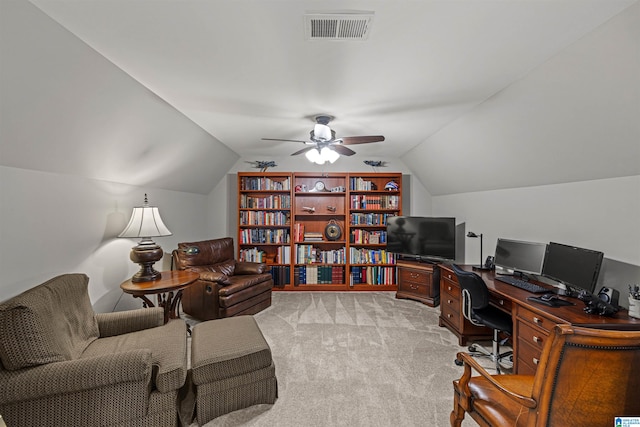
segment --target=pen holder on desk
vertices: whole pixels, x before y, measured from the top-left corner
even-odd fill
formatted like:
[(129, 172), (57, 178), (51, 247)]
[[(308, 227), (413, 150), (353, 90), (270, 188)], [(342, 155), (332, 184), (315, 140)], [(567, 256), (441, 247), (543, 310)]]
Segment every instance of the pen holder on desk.
[(635, 299), (630, 296), (629, 297), (629, 306), (628, 315), (632, 317), (634, 317), (640, 319), (640, 300)]

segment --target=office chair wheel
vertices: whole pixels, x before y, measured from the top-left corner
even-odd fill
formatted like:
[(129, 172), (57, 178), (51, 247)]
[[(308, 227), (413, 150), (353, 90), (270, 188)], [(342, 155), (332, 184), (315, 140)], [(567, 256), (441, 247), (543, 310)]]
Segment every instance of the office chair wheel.
[(475, 344), (471, 344), (473, 345), (468, 346), (468, 351), (472, 353), (477, 352), (477, 350)]
[(456, 359), (454, 361), (455, 365), (459, 366), (463, 366), (464, 362), (463, 364), (463, 361)]

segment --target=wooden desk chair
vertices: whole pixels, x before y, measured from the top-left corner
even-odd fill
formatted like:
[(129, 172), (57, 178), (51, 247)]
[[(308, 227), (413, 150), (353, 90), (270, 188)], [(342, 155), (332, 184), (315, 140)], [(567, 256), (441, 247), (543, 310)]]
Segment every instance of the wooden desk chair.
[[(462, 377), (454, 382), (454, 408), (450, 417), (451, 426), (460, 427), (466, 411), (481, 426), (512, 426), (516, 427), (551, 426), (612, 426), (616, 416), (640, 416), (640, 331), (619, 331), (587, 328), (563, 324), (555, 327), (545, 346), (535, 375), (491, 375), (466, 353), (458, 353), (458, 359), (463, 361), (465, 367)], [(481, 375), (471, 377), (472, 368)]]

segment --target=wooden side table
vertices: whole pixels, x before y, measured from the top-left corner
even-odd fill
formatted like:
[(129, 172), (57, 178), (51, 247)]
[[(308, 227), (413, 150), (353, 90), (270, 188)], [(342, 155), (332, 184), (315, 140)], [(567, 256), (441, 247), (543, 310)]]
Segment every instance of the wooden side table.
[(154, 303), (151, 301), (147, 295), (157, 295), (157, 305), (164, 308), (164, 313), (165, 323), (170, 319), (179, 317), (178, 311), (182, 295), (183, 289), (189, 286), (199, 278), (199, 274), (194, 272), (180, 270), (182, 271), (167, 271), (161, 272), (161, 277), (153, 281), (133, 283), (130, 279), (120, 284), (120, 288), (125, 292), (143, 300), (143, 307), (155, 307)]

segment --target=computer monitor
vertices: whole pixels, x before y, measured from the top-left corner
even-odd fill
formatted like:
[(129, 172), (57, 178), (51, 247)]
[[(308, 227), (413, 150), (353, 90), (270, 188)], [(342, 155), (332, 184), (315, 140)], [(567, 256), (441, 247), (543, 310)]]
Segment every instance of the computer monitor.
[(542, 272), (542, 275), (558, 282), (560, 286), (564, 285), (579, 290), (583, 289), (593, 293), (596, 286), (603, 258), (603, 253), (598, 251), (552, 242), (547, 245)]
[(522, 273), (537, 274), (541, 273), (547, 244), (543, 243), (522, 241), (498, 238), (495, 253), (495, 265), (497, 274), (509, 275), (518, 272)]

